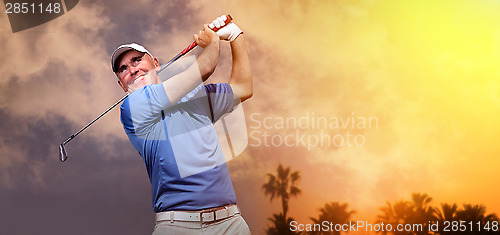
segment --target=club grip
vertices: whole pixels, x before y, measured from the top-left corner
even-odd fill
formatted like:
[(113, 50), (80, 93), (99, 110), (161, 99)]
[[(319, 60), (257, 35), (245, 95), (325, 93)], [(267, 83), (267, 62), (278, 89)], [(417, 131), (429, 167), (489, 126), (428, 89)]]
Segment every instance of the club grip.
[[(197, 44), (198, 43), (194, 42), (191, 44), (179, 53), (179, 55), (183, 55), (187, 53), (193, 49), (193, 48), (197, 46)], [(225, 19), (225, 24), (224, 26), (228, 24), (233, 20), (232, 16), (228, 14), (227, 17), (226, 21)], [(223, 27), (218, 27), (220, 28), (214, 28), (213, 31), (216, 32)]]
[[(232, 22), (231, 21), (234, 19), (231, 17), (232, 16), (228, 14), (227, 16), (226, 14), (227, 18), (225, 21), (225, 25), (223, 27), (228, 24)], [(222, 28), (222, 27), (217, 28), (216, 26), (214, 29), (211, 29), (216, 32)]]

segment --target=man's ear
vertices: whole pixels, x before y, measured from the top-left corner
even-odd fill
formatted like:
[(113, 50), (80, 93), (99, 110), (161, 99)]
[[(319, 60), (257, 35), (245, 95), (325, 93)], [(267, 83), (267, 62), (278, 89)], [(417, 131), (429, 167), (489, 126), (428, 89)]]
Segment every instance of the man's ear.
[(161, 67), (157, 59), (158, 58), (154, 58), (154, 64), (156, 71), (158, 71), (162, 68)]
[(120, 86), (121, 86), (125, 93), (126, 91), (127, 93), (128, 89), (126, 89), (122, 82), (120, 81), (122, 80), (119, 80), (117, 81)]

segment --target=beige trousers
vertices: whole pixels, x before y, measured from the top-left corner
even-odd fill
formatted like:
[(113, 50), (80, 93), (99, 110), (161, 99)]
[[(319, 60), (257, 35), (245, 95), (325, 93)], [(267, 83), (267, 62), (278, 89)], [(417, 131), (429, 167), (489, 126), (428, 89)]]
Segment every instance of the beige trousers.
[(152, 235), (247, 235), (251, 234), (248, 225), (240, 214), (235, 215), (219, 221), (208, 223), (195, 222), (179, 221), (163, 221), (157, 222)]

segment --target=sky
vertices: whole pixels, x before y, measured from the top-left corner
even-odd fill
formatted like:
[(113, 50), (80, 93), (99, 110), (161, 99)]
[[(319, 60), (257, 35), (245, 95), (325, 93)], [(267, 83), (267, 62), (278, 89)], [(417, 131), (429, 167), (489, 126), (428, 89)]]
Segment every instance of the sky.
[[(70, 159), (62, 164), (58, 159), (58, 145), (123, 96), (109, 65), (111, 53), (121, 43), (138, 42), (145, 45), (163, 64), (191, 42), (193, 36), (202, 26), (222, 14), (231, 14), (245, 34), (254, 78), (254, 96), (243, 104), (249, 140), (246, 150), (228, 163), (240, 208), (254, 234), (261, 234), (269, 224), (268, 218), (282, 209), (279, 201), (267, 199), (262, 189), (267, 173), (274, 173), (279, 163), (301, 172), (299, 185), (303, 193), (290, 201), (290, 215), (302, 223), (311, 223), (308, 217), (317, 217), (319, 207), (330, 201), (347, 202), (350, 209), (357, 210), (352, 219), (373, 221), (386, 201), (409, 200), (412, 192), (428, 193), (436, 207), (442, 202), (484, 204), (488, 213), (500, 213), (500, 170), (500, 145), (500, 3), (495, 0), (398, 1), (394, 0), (338, 1), (261, 0), (175, 1), (93, 1), (81, 0), (74, 8), (58, 18), (37, 27), (13, 33), (3, 7), (0, 18), (0, 125), (0, 234), (149, 234), (154, 226), (150, 186), (142, 160), (129, 142), (121, 126), (116, 108), (65, 146)], [(222, 42), (220, 63), (209, 82), (227, 82), (230, 74), (230, 50), (227, 42)]]

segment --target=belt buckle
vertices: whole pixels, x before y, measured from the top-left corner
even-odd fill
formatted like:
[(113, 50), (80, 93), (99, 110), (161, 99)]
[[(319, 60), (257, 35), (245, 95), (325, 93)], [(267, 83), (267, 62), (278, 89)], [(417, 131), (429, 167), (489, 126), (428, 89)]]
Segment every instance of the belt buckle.
[(212, 214), (213, 216), (213, 220), (211, 221), (206, 221), (205, 223), (211, 222), (215, 222), (216, 220), (216, 210), (210, 210), (212, 211), (208, 211), (200, 212), (200, 223), (204, 223), (203, 218), (203, 214)]

